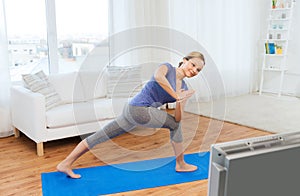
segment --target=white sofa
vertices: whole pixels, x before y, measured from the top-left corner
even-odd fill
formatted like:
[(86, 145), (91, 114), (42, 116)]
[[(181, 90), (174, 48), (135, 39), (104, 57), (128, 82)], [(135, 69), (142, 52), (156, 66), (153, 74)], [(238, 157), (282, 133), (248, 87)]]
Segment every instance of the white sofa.
[[(136, 83), (132, 82), (132, 72), (123, 79), (122, 82), (127, 81), (126, 88), (120, 87), (122, 96), (120, 96), (114, 91), (118, 88), (111, 83), (117, 83), (121, 79), (113, 81), (108, 78), (115, 78), (110, 76), (109, 73), (102, 75), (97, 72), (85, 71), (76, 72), (53, 75), (48, 76), (48, 82), (52, 85), (62, 100), (62, 104), (59, 105), (46, 111), (45, 104), (45, 98), (42, 94), (33, 92), (24, 86), (13, 86), (11, 89), (12, 113), (12, 123), (15, 128), (15, 136), (19, 137), (20, 131), (37, 143), (37, 154), (42, 157), (44, 153), (43, 146), (43, 142), (91, 133), (99, 130), (101, 126), (112, 120), (117, 115), (121, 113), (124, 105), (128, 100), (130, 96), (136, 93), (141, 87), (135, 88), (134, 92), (128, 92), (128, 90), (132, 91), (132, 86), (137, 86), (141, 78), (137, 78)], [(117, 72), (112, 72), (115, 77)]]

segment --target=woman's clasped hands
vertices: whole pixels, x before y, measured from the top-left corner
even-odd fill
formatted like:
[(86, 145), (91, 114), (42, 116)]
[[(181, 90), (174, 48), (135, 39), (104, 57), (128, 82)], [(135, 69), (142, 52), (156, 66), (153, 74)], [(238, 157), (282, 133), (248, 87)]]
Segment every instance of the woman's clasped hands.
[(180, 89), (178, 93), (177, 91), (177, 97), (176, 102), (184, 102), (189, 98), (195, 93), (195, 91), (191, 89), (192, 90), (188, 90)]

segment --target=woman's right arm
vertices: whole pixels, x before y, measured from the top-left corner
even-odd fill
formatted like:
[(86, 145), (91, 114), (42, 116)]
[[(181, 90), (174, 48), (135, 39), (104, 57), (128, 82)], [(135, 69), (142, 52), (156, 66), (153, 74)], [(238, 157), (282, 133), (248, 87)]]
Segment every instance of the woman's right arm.
[(154, 74), (154, 77), (155, 79), (162, 88), (171, 96), (175, 99), (178, 100), (179, 98), (178, 94), (174, 91), (166, 77), (166, 75), (168, 71), (168, 67), (166, 65), (162, 65), (158, 68), (157, 68)]

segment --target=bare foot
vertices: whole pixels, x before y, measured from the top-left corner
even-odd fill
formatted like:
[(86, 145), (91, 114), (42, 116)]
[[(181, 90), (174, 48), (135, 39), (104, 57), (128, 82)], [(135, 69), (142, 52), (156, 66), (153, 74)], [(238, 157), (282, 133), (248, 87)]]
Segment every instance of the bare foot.
[(185, 163), (181, 163), (183, 164), (176, 164), (176, 172), (192, 172), (197, 170), (198, 168), (197, 166)]
[(76, 174), (72, 171), (71, 166), (65, 163), (65, 161), (63, 161), (57, 165), (57, 170), (60, 172), (64, 173), (68, 176), (75, 179), (81, 178), (81, 175), (77, 174)]

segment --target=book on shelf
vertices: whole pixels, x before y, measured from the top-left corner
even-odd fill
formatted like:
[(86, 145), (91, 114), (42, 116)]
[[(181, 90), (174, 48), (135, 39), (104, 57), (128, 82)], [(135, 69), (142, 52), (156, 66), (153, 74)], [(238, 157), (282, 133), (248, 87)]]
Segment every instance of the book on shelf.
[(269, 49), (268, 42), (266, 42), (265, 45), (265, 53), (268, 54), (269, 54)]
[(276, 54), (276, 48), (274, 43), (272, 43), (266, 42), (265, 45), (266, 54)]
[(272, 43), (267, 44), (269, 45), (269, 54), (275, 54), (275, 45), (276, 44)]

